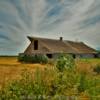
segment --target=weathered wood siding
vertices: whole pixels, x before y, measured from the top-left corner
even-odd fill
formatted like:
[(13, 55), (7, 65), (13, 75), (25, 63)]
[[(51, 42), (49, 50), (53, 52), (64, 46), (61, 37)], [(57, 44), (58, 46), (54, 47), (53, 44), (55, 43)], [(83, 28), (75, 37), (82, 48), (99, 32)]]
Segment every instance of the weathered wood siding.
[(76, 54), (76, 58), (94, 58), (96, 56), (93, 54)]

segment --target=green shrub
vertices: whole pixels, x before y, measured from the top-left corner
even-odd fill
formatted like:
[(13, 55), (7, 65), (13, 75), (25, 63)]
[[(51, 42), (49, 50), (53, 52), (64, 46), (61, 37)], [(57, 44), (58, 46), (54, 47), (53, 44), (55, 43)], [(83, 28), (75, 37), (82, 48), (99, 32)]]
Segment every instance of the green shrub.
[[(100, 88), (100, 79), (99, 77), (91, 76), (86, 75), (88, 74), (82, 73), (78, 73), (77, 70), (63, 70), (63, 72), (59, 71), (58, 72), (58, 68), (54, 66), (50, 66), (41, 70), (39, 67), (35, 72), (29, 72), (26, 70), (25, 69), (21, 75), (21, 79), (13, 81), (7, 85), (7, 86), (0, 90), (0, 100), (61, 100), (63, 99), (59, 96), (66, 96), (64, 97), (66, 98), (62, 100), (66, 100), (68, 99), (65, 97), (72, 96), (74, 97), (80, 96), (81, 93), (84, 94), (88, 95), (91, 99), (92, 100), (99, 100)], [(97, 99), (94, 98), (98, 97), (97, 98)], [(71, 100), (75, 100), (75, 98), (74, 99)], [(57, 97), (58, 95), (58, 99)], [(77, 98), (76, 100), (78, 100)], [(48, 98), (49, 97), (51, 98)], [(60, 98), (62, 99), (59, 99)]]
[(56, 66), (60, 72), (61, 71), (62, 71), (69, 68), (73, 68), (74, 64), (75, 66), (74, 59), (71, 55), (66, 54), (62, 54), (58, 57), (57, 61)]
[(18, 56), (18, 60), (19, 62), (23, 62), (24, 56), (26, 55), (19, 54)]
[(95, 68), (92, 70), (98, 74), (100, 74), (100, 64), (97, 64)]
[(22, 55), (24, 56), (19, 56), (18, 59), (18, 61), (28, 63), (39, 63), (44, 64), (48, 63), (48, 59), (47, 56), (43, 55), (35, 55), (31, 56), (27, 55)]

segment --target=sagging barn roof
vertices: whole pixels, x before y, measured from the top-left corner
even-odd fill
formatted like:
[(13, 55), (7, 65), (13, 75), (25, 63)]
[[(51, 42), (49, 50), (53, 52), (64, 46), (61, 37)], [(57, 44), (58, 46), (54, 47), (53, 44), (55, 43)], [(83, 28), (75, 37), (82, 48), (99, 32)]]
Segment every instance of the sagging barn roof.
[[(31, 42), (27, 49), (26, 49), (24, 53), (34, 54), (35, 53), (39, 53), (43, 54), (48, 53), (72, 53), (76, 54), (81, 53), (86, 54), (87, 53), (91, 54), (92, 53), (96, 53), (96, 51), (92, 48), (88, 46), (82, 42), (77, 42), (65, 40), (62, 39), (62, 36), (59, 40), (55, 39), (42, 38), (38, 37), (29, 37), (28, 35), (28, 37)], [(34, 50), (33, 47), (34, 43), (33, 45), (34, 40), (38, 40), (39, 48), (38, 50)]]

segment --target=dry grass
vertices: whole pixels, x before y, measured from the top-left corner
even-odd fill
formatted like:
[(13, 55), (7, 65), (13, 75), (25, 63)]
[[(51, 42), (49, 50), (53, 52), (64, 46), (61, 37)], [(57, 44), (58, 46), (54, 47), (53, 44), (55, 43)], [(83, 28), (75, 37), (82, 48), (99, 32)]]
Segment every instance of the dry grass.
[[(20, 75), (24, 69), (26, 69), (30, 71), (31, 71), (35, 72), (33, 71), (38, 67), (42, 69), (43, 69), (47, 66), (46, 65), (36, 64), (26, 64), (22, 63), (24, 64), (18, 62), (17, 59), (17, 57), (0, 57), (0, 86), (4, 86), (9, 80), (11, 80), (15, 79), (20, 78)], [(77, 69), (78, 71), (82, 71), (87, 72), (87, 73), (92, 72), (93, 66), (99, 63), (100, 65), (100, 59), (93, 59), (85, 60), (87, 59), (83, 59), (81, 60), (76, 60)]]
[[(34, 72), (37, 67), (41, 69), (45, 69), (43, 68), (48, 67), (47, 65), (35, 64), (28, 64), (20, 63), (18, 62), (16, 57), (0, 57), (0, 88), (1, 88), (7, 84), (5, 83), (9, 83), (7, 82), (15, 79), (18, 79), (22, 76), (20, 76), (23, 70), (27, 69), (29, 71)], [(96, 75), (93, 76), (93, 68), (96, 64), (100, 64), (100, 59), (76, 59), (75, 63), (76, 63), (77, 72), (84, 72), (90, 75), (88, 76), (90, 77), (97, 77), (99, 80), (100, 76), (100, 74), (98, 77), (97, 75), (95, 76)], [(83, 93), (81, 93), (79, 97), (79, 100), (90, 100), (87, 94)], [(48, 79), (48, 77), (45, 77), (48, 82), (46, 83), (50, 83), (49, 81), (52, 81), (50, 79), (52, 79), (52, 76), (51, 78), (49, 77), (49, 80)], [(51, 76), (54, 74), (53, 73), (56, 74), (53, 72), (51, 73), (51, 70), (50, 73), (48, 72), (46, 73), (50, 74), (52, 74), (52, 75), (49, 75)], [(70, 94), (71, 91), (71, 94), (73, 90), (68, 92), (70, 93), (68, 94)], [(45, 73), (44, 75), (46, 75)], [(44, 78), (44, 76), (42, 77)]]
[(76, 59), (76, 63), (75, 61), (77, 67), (77, 71), (82, 72), (89, 73), (93, 73), (93, 68), (98, 64), (100, 64), (100, 59), (94, 59), (90, 58), (92, 59)]
[(32, 72), (34, 72), (34, 70), (38, 67), (42, 69), (47, 65), (33, 64), (28, 64), (20, 63), (17, 61), (17, 57), (0, 57), (0, 88), (1, 86), (5, 86), (5, 85), (8, 81), (12, 81), (11, 80), (20, 78), (20, 76), (23, 70), (27, 69), (28, 70)]

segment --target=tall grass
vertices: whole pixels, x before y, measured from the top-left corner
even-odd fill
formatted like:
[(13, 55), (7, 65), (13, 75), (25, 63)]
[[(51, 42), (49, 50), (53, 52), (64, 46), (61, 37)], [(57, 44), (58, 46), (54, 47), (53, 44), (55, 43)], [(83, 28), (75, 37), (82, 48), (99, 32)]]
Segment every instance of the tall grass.
[[(0, 100), (71, 100), (79, 100), (79, 99), (84, 97), (88, 99), (89, 100), (99, 100), (100, 92), (100, 79), (98, 75), (98, 77), (94, 76), (88, 76), (88, 74), (79, 72), (78, 73), (75, 67), (70, 67), (70, 65), (64, 65), (60, 64), (61, 66), (60, 71), (59, 68), (57, 65), (53, 66), (46, 67), (46, 68), (42, 70), (38, 68), (37, 69), (35, 72), (36, 73), (30, 72), (29, 73), (26, 69), (21, 75), (21, 79), (10, 82), (9, 84), (0, 91)], [(69, 63), (73, 62), (75, 61), (70, 60)], [(58, 64), (60, 63), (55, 63)]]
[[(12, 82), (8, 84), (5, 88), (0, 91), (0, 100), (30, 100), (31, 97), (31, 100), (48, 100), (49, 97), (50, 99), (51, 100), (57, 100), (53, 98), (56, 98), (57, 96), (61, 97), (60, 96), (72, 97), (77, 97), (77, 98), (82, 94), (84, 94), (93, 100), (100, 100), (98, 99), (93, 99), (99, 97), (100, 89), (100, 84), (99, 86), (100, 80), (100, 79), (92, 78), (94, 79), (89, 78), (87, 75), (80, 73), (82, 74), (76, 73), (75, 71), (71, 71), (67, 70), (62, 72), (64, 73), (58, 72), (58, 70), (54, 67), (52, 68), (47, 68), (43, 70), (37, 69), (35, 73), (31, 73), (26, 71), (22, 74), (22, 78), (19, 80), (12, 81)], [(65, 98), (64, 100), (66, 100)]]

